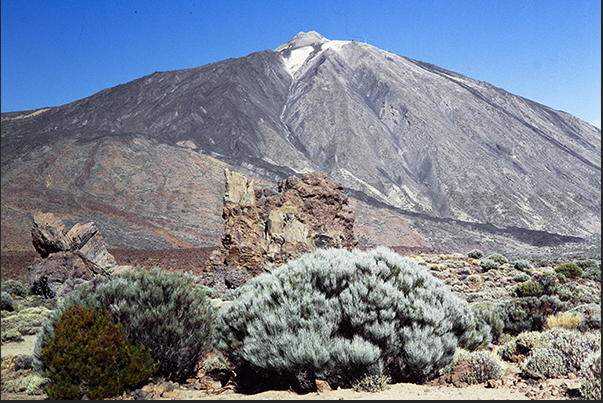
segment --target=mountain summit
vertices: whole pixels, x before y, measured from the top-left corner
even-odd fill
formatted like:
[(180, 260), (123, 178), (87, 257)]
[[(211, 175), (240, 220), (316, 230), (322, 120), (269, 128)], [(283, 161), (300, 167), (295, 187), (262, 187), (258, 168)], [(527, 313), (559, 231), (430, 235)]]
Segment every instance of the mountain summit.
[(521, 245), (548, 245), (600, 236), (601, 130), (575, 117), (445, 69), (353, 41), (327, 40), (315, 31), (301, 32), (278, 48), (189, 69), (155, 73), (59, 107), (2, 114), (2, 247), (14, 248), (27, 238), (32, 210), (62, 211), (63, 220), (96, 221), (111, 246), (147, 248), (186, 247), (217, 243), (223, 224), (220, 217), (224, 167), (252, 175), (262, 187), (291, 175), (319, 170), (343, 185), (355, 205), (360, 244), (409, 245), (460, 250), (477, 246), (521, 249)]

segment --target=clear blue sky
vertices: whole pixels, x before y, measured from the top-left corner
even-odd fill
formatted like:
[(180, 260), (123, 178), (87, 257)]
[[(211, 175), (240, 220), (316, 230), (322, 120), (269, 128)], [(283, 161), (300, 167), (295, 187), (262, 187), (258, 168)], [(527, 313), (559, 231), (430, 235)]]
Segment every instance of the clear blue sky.
[(277, 47), (302, 31), (315, 30), (328, 39), (363, 41), (397, 54), (430, 63), (491, 84), (590, 122), (601, 119), (601, 0), (298, 0), (242, 1), (214, 0), (69, 1), (63, 0), (1, 0), (1, 112), (62, 105), (158, 71), (188, 68)]

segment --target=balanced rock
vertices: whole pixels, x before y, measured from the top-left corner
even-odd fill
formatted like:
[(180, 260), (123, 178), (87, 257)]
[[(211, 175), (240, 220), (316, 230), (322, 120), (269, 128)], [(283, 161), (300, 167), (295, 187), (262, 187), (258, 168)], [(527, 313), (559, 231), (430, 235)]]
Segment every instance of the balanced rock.
[(60, 296), (69, 292), (77, 285), (99, 275), (108, 276), (110, 271), (121, 268), (117, 263), (115, 259), (108, 251), (100, 231), (94, 223), (76, 224), (67, 232), (63, 220), (51, 213), (38, 212), (34, 216), (34, 222), (31, 229), (33, 245), (40, 256), (29, 268), (30, 282), (30, 287), (33, 293), (49, 298)]

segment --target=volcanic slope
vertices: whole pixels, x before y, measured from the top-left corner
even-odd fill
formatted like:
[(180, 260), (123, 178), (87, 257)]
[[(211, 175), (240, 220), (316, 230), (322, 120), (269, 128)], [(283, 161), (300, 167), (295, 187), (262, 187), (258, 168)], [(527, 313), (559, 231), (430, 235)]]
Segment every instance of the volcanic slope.
[(111, 247), (166, 248), (217, 244), (221, 231), (221, 199), (224, 188), (223, 168), (237, 169), (253, 178), (261, 188), (293, 174), (320, 170), (344, 185), (356, 209), (358, 238), (367, 246), (375, 244), (398, 245), (413, 241), (415, 246), (464, 248), (475, 246), (485, 234), (502, 246), (506, 241), (530, 244), (571, 241), (600, 236), (601, 130), (567, 113), (555, 110), (480, 81), (359, 42), (328, 40), (313, 31), (299, 34), (278, 48), (189, 69), (154, 73), (63, 106), (2, 114), (2, 247), (14, 248), (27, 237), (32, 211), (50, 209), (61, 214), (66, 222), (95, 219)]

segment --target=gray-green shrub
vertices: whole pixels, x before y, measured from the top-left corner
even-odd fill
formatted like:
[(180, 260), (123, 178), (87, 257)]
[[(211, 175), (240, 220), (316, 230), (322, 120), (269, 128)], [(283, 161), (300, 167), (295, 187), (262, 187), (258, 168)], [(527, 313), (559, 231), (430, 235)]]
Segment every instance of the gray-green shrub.
[(581, 381), (580, 391), (584, 400), (601, 400), (601, 354), (592, 354), (586, 361), (578, 375)]
[(596, 281), (600, 283), (601, 281), (601, 267), (600, 262), (599, 262), (594, 265), (586, 268), (585, 268), (583, 272), (583, 278), (587, 278)]
[(513, 282), (514, 281), (520, 283), (525, 282), (530, 280), (530, 275), (524, 272), (521, 272), (516, 274), (512, 277)]
[(211, 328), (215, 315), (215, 311), (204, 287), (196, 285), (191, 275), (178, 272), (167, 272), (157, 268), (146, 269), (139, 268), (108, 278), (96, 277), (92, 280), (77, 287), (70, 293), (59, 301), (57, 308), (52, 314), (49, 321), (44, 323), (37, 337), (34, 349), (34, 364), (38, 371), (45, 372), (45, 366), (40, 355), (41, 350), (54, 335), (54, 329), (63, 313), (72, 306), (77, 304), (89, 309), (104, 307), (110, 311), (115, 322), (121, 324), (128, 339), (144, 346), (160, 365), (158, 374), (168, 380), (183, 381), (197, 373), (202, 356), (211, 349)]
[(560, 300), (557, 296), (546, 295), (514, 298), (502, 301), (496, 305), (495, 309), (504, 324), (503, 332), (513, 335), (517, 335), (522, 332), (527, 331), (538, 331), (542, 330), (546, 322), (546, 318), (559, 312), (567, 310), (568, 303)]
[(498, 253), (495, 253), (488, 256), (487, 259), (493, 260), (501, 265), (507, 263), (508, 263), (508, 259), (504, 256), (503, 255)]
[(485, 272), (491, 270), (496, 270), (500, 268), (500, 263), (497, 262), (489, 258), (485, 258), (480, 261), (480, 266), (482, 271)]
[(21, 297), (25, 297), (29, 295), (30, 291), (29, 287), (22, 283), (15, 280), (10, 279), (6, 280), (1, 280), (1, 291), (6, 292), (12, 295), (20, 296)]
[(484, 254), (481, 250), (477, 249), (474, 249), (467, 253), (467, 255), (468, 257), (476, 259), (479, 259), (484, 256)]
[(270, 382), (270, 387), (291, 387), (300, 391), (314, 390), (314, 379), (326, 379), (332, 386), (339, 385), (349, 387), (366, 375), (389, 375), (395, 380), (424, 381), (432, 377), (451, 360), (459, 341), (475, 345), (474, 338), (481, 340), (485, 337), (475, 326), (474, 316), (466, 302), (452, 293), (449, 287), (412, 259), (403, 257), (387, 248), (379, 247), (369, 251), (334, 249), (320, 249), (289, 262), (273, 271), (256, 277), (249, 283), (222, 296), (233, 300), (221, 307), (216, 323), (216, 347), (227, 355), (240, 379), (240, 387), (249, 388)]
[(533, 266), (528, 260), (522, 259), (517, 261), (514, 264), (514, 268), (523, 272), (527, 274), (531, 274), (533, 269)]
[(585, 333), (559, 328), (555, 328), (542, 333), (547, 340), (545, 347), (535, 347), (530, 354), (524, 361), (521, 366), (521, 370), (528, 370), (539, 374), (547, 378), (553, 378), (573, 372), (575, 373), (581, 370), (587, 359), (594, 353), (600, 353), (600, 334), (590, 333)]

